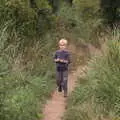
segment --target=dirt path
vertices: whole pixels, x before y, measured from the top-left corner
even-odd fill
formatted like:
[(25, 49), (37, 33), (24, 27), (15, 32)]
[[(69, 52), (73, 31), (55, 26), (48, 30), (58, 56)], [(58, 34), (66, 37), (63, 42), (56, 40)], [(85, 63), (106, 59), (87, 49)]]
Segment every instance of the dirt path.
[[(92, 56), (96, 54), (98, 50), (92, 46), (91, 45), (79, 47), (79, 48), (74, 46), (72, 43), (70, 46), (69, 44), (69, 49), (74, 56), (73, 57), (77, 56), (77, 58), (75, 58), (72, 60), (74, 64), (71, 65), (73, 66), (77, 66), (77, 70), (73, 69), (74, 70), (70, 72), (68, 79), (68, 93), (70, 94), (74, 89), (76, 85), (76, 80), (77, 82), (78, 77), (83, 77), (85, 74), (84, 70), (85, 72), (87, 68), (85, 61), (86, 61), (85, 57), (89, 54)], [(68, 99), (63, 97), (63, 93), (60, 93), (56, 90), (55, 90), (52, 95), (51, 99), (47, 101), (47, 104), (45, 106), (44, 111), (43, 109), (44, 119), (42, 120), (62, 120), (62, 117), (64, 114), (67, 103), (66, 100)], [(77, 61), (73, 61), (74, 59), (78, 59), (78, 58), (84, 62), (82, 62), (80, 63), (85, 65), (79, 65), (79, 66), (76, 65), (78, 65)]]
[[(63, 115), (65, 111), (66, 103), (66, 99), (68, 99), (63, 97), (63, 93), (56, 92), (58, 91), (56, 89), (53, 94), (51, 99), (47, 101), (47, 105), (46, 103), (45, 107), (43, 111), (44, 115), (45, 116), (43, 120), (61, 120), (61, 118)], [(86, 68), (85, 64), (84, 66), (80, 66), (76, 69), (78, 70), (73, 71), (69, 74), (68, 81), (68, 86), (69, 94), (73, 91), (76, 85), (77, 78), (80, 76), (84, 75), (84, 72), (83, 72)]]

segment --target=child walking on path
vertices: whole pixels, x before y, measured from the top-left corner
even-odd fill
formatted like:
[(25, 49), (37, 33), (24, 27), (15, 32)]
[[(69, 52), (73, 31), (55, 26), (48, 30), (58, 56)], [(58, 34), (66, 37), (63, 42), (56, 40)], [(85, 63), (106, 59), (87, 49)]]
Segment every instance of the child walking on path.
[(67, 85), (68, 79), (68, 66), (70, 62), (70, 54), (67, 49), (67, 47), (68, 41), (64, 39), (61, 39), (59, 42), (59, 47), (60, 49), (56, 51), (55, 55), (54, 56), (54, 61), (56, 64), (56, 80), (58, 88), (58, 91), (61, 92), (62, 92), (63, 89), (64, 91), (64, 97), (67, 97), (68, 89)]

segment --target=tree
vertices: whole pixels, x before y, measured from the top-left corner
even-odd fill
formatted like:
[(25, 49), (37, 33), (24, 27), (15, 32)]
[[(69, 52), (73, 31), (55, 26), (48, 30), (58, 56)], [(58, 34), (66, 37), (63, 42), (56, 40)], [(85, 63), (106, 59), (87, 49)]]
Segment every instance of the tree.
[(30, 0), (30, 5), (32, 8), (36, 8), (36, 5), (35, 0)]
[(71, 6), (73, 4), (73, 0), (63, 0), (69, 3)]
[(59, 9), (60, 4), (60, 0), (48, 0), (48, 1), (52, 8), (54, 13), (56, 13)]
[(105, 19), (106, 23), (107, 23), (112, 27), (114, 27), (112, 26), (120, 20), (120, 15), (119, 17), (120, 11), (120, 0), (101, 0), (101, 6), (103, 14), (103, 16)]

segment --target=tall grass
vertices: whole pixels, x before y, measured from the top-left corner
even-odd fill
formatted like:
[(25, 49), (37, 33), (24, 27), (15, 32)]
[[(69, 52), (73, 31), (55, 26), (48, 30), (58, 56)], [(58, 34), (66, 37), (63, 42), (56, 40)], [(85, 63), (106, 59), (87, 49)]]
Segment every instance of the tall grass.
[[(53, 90), (55, 86), (54, 73), (53, 68), (54, 70), (54, 66), (52, 62), (52, 56), (47, 50), (45, 54), (45, 51), (40, 51), (41, 49), (31, 47), (31, 51), (28, 51), (32, 53), (33, 54), (25, 53), (23, 54), (17, 51), (17, 48), (13, 45), (8, 45), (8, 49), (7, 47), (2, 53), (0, 57), (0, 119), (5, 120), (12, 120), (10, 119), (17, 120), (15, 119), (22, 120), (31, 120), (36, 119), (34, 120), (41, 119), (43, 118), (42, 111), (43, 105), (48, 97), (50, 97), (51, 93)], [(41, 58), (41, 54), (45, 55), (42, 59)], [(17, 53), (19, 54), (17, 56), (16, 52)], [(49, 55), (47, 57), (46, 54), (47, 54)]]
[(119, 47), (120, 41), (120, 31), (118, 30), (110, 34), (112, 34), (112, 35), (106, 38), (106, 42), (102, 50), (104, 54), (100, 55), (99, 55), (92, 59), (89, 64), (89, 70), (88, 70), (86, 78), (80, 78), (80, 80), (76, 89), (72, 94), (68, 101), (68, 109), (65, 115), (64, 120), (80, 120), (84, 119), (87, 120), (91, 120), (95, 119), (97, 120), (102, 119), (102, 120), (106, 118), (116, 120), (114, 119), (119, 119), (120, 115), (120, 68), (120, 61), (119, 63), (120, 57), (120, 45)]
[[(3, 120), (12, 120), (10, 119), (17, 120), (15, 119), (22, 120), (33, 120), (42, 119), (43, 116), (42, 111), (43, 105), (48, 97), (50, 97), (51, 93), (55, 87), (54, 72), (53, 70), (54, 68), (52, 57), (53, 57), (52, 53), (56, 47), (54, 42), (52, 42), (53, 38), (54, 37), (51, 37), (50, 33), (46, 34), (43, 39), (42, 38), (36, 38), (33, 43), (34, 44), (24, 44), (24, 43), (27, 38), (23, 39), (23, 37), (18, 36), (18, 35), (14, 29), (11, 32), (9, 28), (10, 23), (6, 23), (0, 30), (1, 30), (0, 35), (0, 42), (1, 40), (0, 49), (0, 119)], [(48, 48), (52, 48), (50, 52)]]
[(42, 119), (42, 109), (43, 105), (50, 95), (53, 90), (55, 86), (54, 73), (54, 67), (52, 58), (54, 54), (52, 54), (56, 47), (56, 41), (55, 34), (52, 30), (53, 24), (55, 20), (54, 16), (51, 12), (51, 8), (48, 4), (48, 1), (43, 0), (41, 1), (37, 0), (35, 4), (38, 6), (31, 7), (29, 0), (25, 1), (21, 0), (9, 0), (0, 2), (0, 44), (0, 101), (0, 120), (33, 120)]
[(0, 114), (0, 118), (3, 120), (12, 120), (10, 119), (16, 120), (16, 119), (20, 120), (24, 120), (41, 119), (43, 115), (42, 114), (42, 108), (43, 102), (44, 104), (47, 96), (47, 99), (50, 95), (50, 93), (53, 89), (54, 83), (52, 79), (48, 79), (48, 75), (47, 77), (37, 76), (39, 77), (33, 76), (28, 75), (30, 74), (23, 73), (17, 72), (19, 73), (12, 73), (6, 76), (1, 78), (0, 83), (0, 92), (1, 90), (0, 97), (0, 110), (1, 108)]

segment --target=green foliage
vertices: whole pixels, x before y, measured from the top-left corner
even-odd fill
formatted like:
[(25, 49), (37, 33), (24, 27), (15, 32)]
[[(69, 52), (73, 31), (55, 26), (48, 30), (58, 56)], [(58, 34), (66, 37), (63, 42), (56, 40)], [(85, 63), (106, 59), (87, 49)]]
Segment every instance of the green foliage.
[[(81, 43), (90, 42), (96, 45), (97, 44), (99, 44), (97, 33), (98, 32), (99, 32), (102, 26), (102, 20), (100, 16), (101, 16), (99, 4), (99, 0), (96, 0), (95, 2), (87, 0), (86, 1), (74, 0), (73, 3), (72, 7), (67, 4), (68, 3), (63, 3), (60, 10), (58, 14), (58, 18), (57, 19), (60, 25), (61, 33), (62, 33), (61, 37), (62, 36), (66, 37), (66, 34), (69, 34), (70, 38), (68, 39), (75, 39), (76, 41), (76, 43)], [(72, 34), (72, 35), (70, 34), (71, 32)]]
[[(120, 76), (119, 74), (120, 70), (119, 61), (120, 51), (119, 42), (119, 38), (114, 37), (114, 39), (108, 44), (108, 48), (106, 53), (104, 54), (104, 58), (100, 60), (100, 58), (99, 57), (95, 63), (95, 69), (100, 71), (95, 71), (93, 77), (91, 74), (91, 79), (96, 80), (98, 83), (95, 90), (96, 90), (96, 94), (95, 92), (96, 98), (96, 102), (99, 107), (100, 104), (101, 108), (100, 111), (107, 114), (110, 114), (110, 112), (113, 112), (114, 115), (116, 115), (120, 116), (119, 112), (120, 110), (119, 108), (120, 104), (119, 99), (120, 101), (120, 90), (119, 92), (120, 82), (119, 83)], [(99, 66), (97, 63), (99, 58)], [(104, 67), (100, 67), (102, 66), (103, 63), (104, 65)], [(118, 107), (116, 109), (116, 103)], [(118, 34), (117, 37), (119, 36)]]
[[(42, 119), (43, 115), (42, 114), (42, 106), (45, 102), (45, 101), (50, 95), (54, 87), (55, 82), (53, 80), (53, 74), (54, 76), (53, 67), (54, 69), (51, 52), (55, 49), (55, 43), (51, 41), (56, 40), (50, 34), (50, 33), (46, 34), (46, 36), (39, 38), (29, 39), (28, 40), (29, 36), (24, 38), (22, 35), (20, 37), (19, 35), (14, 27), (13, 27), (12, 20), (9, 21), (7, 21), (5, 25), (1, 27), (0, 38), (1, 43), (0, 46), (0, 51), (1, 55), (0, 60), (0, 109), (0, 118), (3, 120), (12, 120), (10, 119), (17, 120), (15, 119), (21, 120), (25, 120)], [(8, 29), (12, 26), (13, 28), (13, 29)], [(48, 48), (52, 48), (50, 52)], [(44, 75), (45, 77), (42, 76)]]
[[(54, 82), (53, 80), (54, 76), (53, 53), (56, 49), (57, 41), (63, 37), (67, 38), (71, 40), (76, 44), (90, 42), (98, 45), (97, 35), (101, 28), (102, 24), (102, 20), (100, 10), (100, 0), (69, 0), (65, 2), (65, 0), (59, 1), (61, 0), (0, 0), (0, 118), (3, 120), (25, 120), (42, 119), (42, 106), (47, 98), (50, 94), (54, 87)], [(90, 73), (91, 78), (89, 77), (92, 82), (87, 81), (89, 84), (80, 86), (80, 88), (77, 88), (73, 95), (77, 99), (71, 98), (70, 103), (76, 106), (71, 109), (70, 115), (68, 112), (68, 120), (87, 119), (85, 120), (92, 119), (91, 115), (97, 111), (99, 111), (97, 107), (92, 110), (90, 115), (89, 110), (86, 110), (93, 101), (88, 100), (94, 96), (96, 105), (101, 106), (108, 111), (112, 107), (115, 112), (113, 113), (119, 115), (120, 108), (119, 105), (120, 104), (118, 86), (115, 89), (112, 84), (119, 85), (118, 76), (119, 69), (117, 67), (119, 63), (118, 57), (119, 51), (112, 43), (108, 47), (112, 47), (107, 53), (108, 56), (105, 55), (105, 58), (109, 61), (106, 65), (106, 72), (108, 69), (111, 70), (105, 74), (100, 74), (105, 77), (101, 79), (105, 81), (103, 86), (102, 80), (98, 86), (97, 80), (92, 79), (99, 76), (97, 72), (99, 67), (94, 71)], [(115, 75), (110, 78), (111, 83), (103, 79), (107, 79), (108, 75), (114, 73)], [(101, 67), (106, 60), (101, 59)], [(117, 92), (114, 95), (110, 93), (111, 90)], [(88, 101), (90, 104), (83, 104)], [(115, 69), (110, 69), (108, 65)], [(71, 116), (73, 111), (75, 116)], [(117, 80), (113, 83), (112, 79)], [(101, 114), (103, 112), (101, 108), (100, 110)], [(113, 99), (109, 100), (112, 95)], [(82, 105), (83, 109), (78, 105)], [(78, 115), (77, 112), (82, 113)], [(116, 46), (119, 42), (115, 44)], [(115, 60), (117, 60), (115, 65)], [(110, 90), (110, 86), (112, 86)], [(108, 100), (110, 103), (108, 104)], [(97, 90), (96, 85), (98, 88)]]
[(105, 17), (105, 23), (110, 24), (113, 28), (114, 24), (117, 24), (119, 22), (120, 18), (119, 13), (120, 15), (120, 10), (119, 12), (120, 6), (120, 1), (118, 0), (113, 0), (115, 1), (109, 0), (104, 0), (106, 1), (102, 0), (101, 1), (101, 7), (103, 14), (104, 19)]
[(68, 120), (84, 120), (82, 119), (87, 120), (92, 120), (92, 118), (88, 115), (87, 111), (83, 111), (83, 109), (79, 106), (75, 106), (74, 108), (74, 106), (70, 109), (68, 109), (68, 113), (67, 111), (65, 118), (63, 119)]
[(112, 36), (106, 37), (107, 43), (106, 41), (106, 45), (103, 49), (103, 53), (101, 56), (97, 56), (89, 62), (89, 69), (87, 73), (87, 75), (85, 79), (80, 79), (80, 83), (72, 94), (68, 101), (68, 109), (65, 115), (64, 119), (67, 120), (74, 120), (74, 119), (78, 120), (84, 117), (82, 116), (84, 115), (86, 120), (90, 120), (94, 119), (98, 120), (100, 119), (104, 119), (104, 117), (109, 117), (107, 118), (112, 119), (119, 118), (120, 116), (120, 69), (119, 61), (120, 57), (120, 46), (119, 48), (120, 40), (119, 42), (120, 35), (120, 31), (118, 30), (112, 33), (114, 34), (110, 35)]
[[(42, 105), (45, 101), (45, 99), (49, 97), (51, 92), (53, 89), (54, 83), (51, 77), (50, 76), (46, 75), (46, 77), (38, 76), (40, 77), (32, 76), (31, 76), (25, 73), (12, 73), (8, 75), (1, 78), (0, 81), (0, 110), (1, 108), (0, 114), (0, 118), (3, 120), (12, 120), (10, 119), (17, 120), (15, 119), (22, 120), (26, 120), (41, 119), (43, 115), (42, 114)], [(49, 79), (47, 78), (49, 77)]]
[(51, 6), (54, 13), (57, 13), (58, 12), (62, 1), (60, 0), (48, 0), (48, 1)]
[(0, 57), (0, 76), (7, 74), (9, 72), (8, 69), (9, 66), (7, 62), (4, 58)]
[[(3, 25), (7, 23), (5, 22), (12, 21), (11, 32), (14, 28), (15, 30), (20, 37), (25, 36), (30, 38), (36, 36), (40, 34), (39, 32), (45, 32), (52, 27), (50, 27), (52, 21), (53, 21), (53, 16), (51, 12), (51, 8), (48, 3), (47, 0), (46, 1), (44, 0), (41, 1), (37, 0), (35, 2), (37, 6), (35, 7), (37, 8), (32, 8), (30, 5), (30, 1), (28, 0), (25, 1), (21, 0), (8, 0), (4, 2), (4, 6), (3, 3), (0, 8), (0, 14), (1, 12), (0, 19), (1, 19), (0, 21), (3, 22)], [(45, 26), (49, 26), (49, 27), (45, 27)]]

